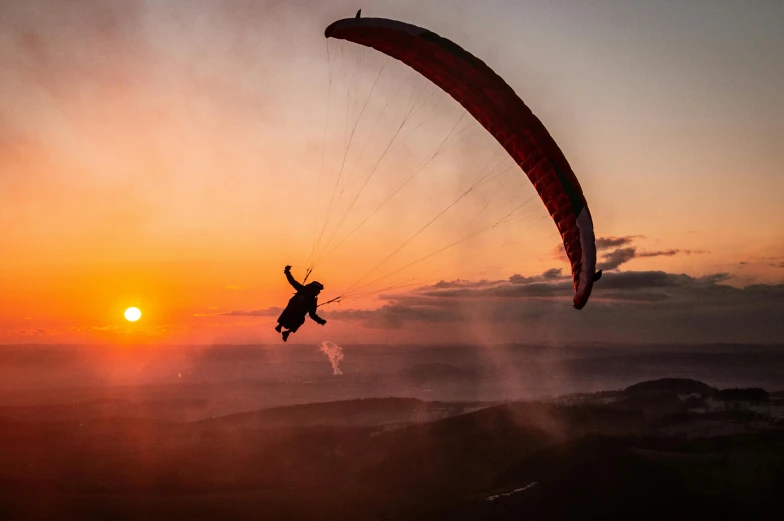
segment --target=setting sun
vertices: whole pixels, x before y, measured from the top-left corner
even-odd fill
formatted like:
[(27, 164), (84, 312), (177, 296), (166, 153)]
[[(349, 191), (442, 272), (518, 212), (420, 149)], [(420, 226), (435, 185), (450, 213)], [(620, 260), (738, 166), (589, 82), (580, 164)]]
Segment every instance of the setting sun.
[(124, 317), (129, 321), (133, 322), (138, 321), (141, 317), (142, 313), (138, 308), (134, 307), (129, 307), (131, 308), (126, 309), (124, 313)]

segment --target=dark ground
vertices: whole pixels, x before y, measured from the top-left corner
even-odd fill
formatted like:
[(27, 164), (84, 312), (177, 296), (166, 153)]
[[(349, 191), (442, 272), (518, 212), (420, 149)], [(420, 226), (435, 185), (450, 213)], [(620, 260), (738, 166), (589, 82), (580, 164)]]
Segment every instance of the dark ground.
[(83, 403), (85, 419), (78, 419), (78, 405), (17, 406), (0, 408), (0, 519), (221, 519), (415, 520), (610, 519), (784, 519), (784, 396), (773, 394), (762, 401), (746, 402), (736, 393), (719, 394), (715, 387), (684, 380), (666, 380), (617, 391), (567, 396), (556, 400), (502, 403), (428, 402), (410, 398), (366, 399), (282, 407), (191, 421), (174, 421), (143, 417), (127, 401)]

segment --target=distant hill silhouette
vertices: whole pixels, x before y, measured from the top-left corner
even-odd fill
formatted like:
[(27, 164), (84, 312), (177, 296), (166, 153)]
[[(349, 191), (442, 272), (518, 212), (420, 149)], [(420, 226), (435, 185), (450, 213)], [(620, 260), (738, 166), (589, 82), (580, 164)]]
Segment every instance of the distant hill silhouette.
[(624, 390), (627, 396), (666, 393), (671, 393), (683, 395), (696, 394), (706, 397), (715, 395), (719, 390), (702, 382), (690, 379), (674, 378), (664, 378), (655, 380), (642, 382), (628, 387)]

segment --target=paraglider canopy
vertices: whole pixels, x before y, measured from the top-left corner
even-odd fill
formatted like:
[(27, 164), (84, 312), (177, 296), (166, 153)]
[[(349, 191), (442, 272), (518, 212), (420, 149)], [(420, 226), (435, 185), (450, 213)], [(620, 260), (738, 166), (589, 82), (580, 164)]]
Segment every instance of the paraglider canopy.
[(482, 61), (453, 42), (426, 29), (398, 21), (380, 18), (360, 18), (361, 10), (356, 17), (337, 21), (325, 30), (325, 37), (345, 40), (373, 48), (406, 64), (434, 83), (462, 105), (502, 146), (528, 176), (557, 226), (570, 262), (575, 293), (573, 301), (575, 308), (581, 309), (588, 301), (594, 281), (600, 277), (596, 273), (596, 249), (592, 218), (580, 185), (563, 153), (540, 121), (523, 102), (508, 84)]

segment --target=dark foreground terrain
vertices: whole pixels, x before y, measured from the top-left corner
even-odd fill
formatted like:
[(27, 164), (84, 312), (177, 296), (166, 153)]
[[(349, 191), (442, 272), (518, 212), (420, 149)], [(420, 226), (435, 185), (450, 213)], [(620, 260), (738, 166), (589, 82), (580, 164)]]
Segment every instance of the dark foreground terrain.
[(757, 389), (722, 391), (692, 380), (668, 379), (634, 385), (623, 390), (570, 396), (546, 402), (486, 403), (426, 402), (411, 398), (367, 399), (283, 407), (187, 422), (125, 416), (123, 402), (85, 403), (86, 419), (77, 420), (72, 405), (61, 411), (56, 405), (0, 408), (0, 519), (209, 519), (428, 520), (537, 519), (784, 519), (784, 397)]

